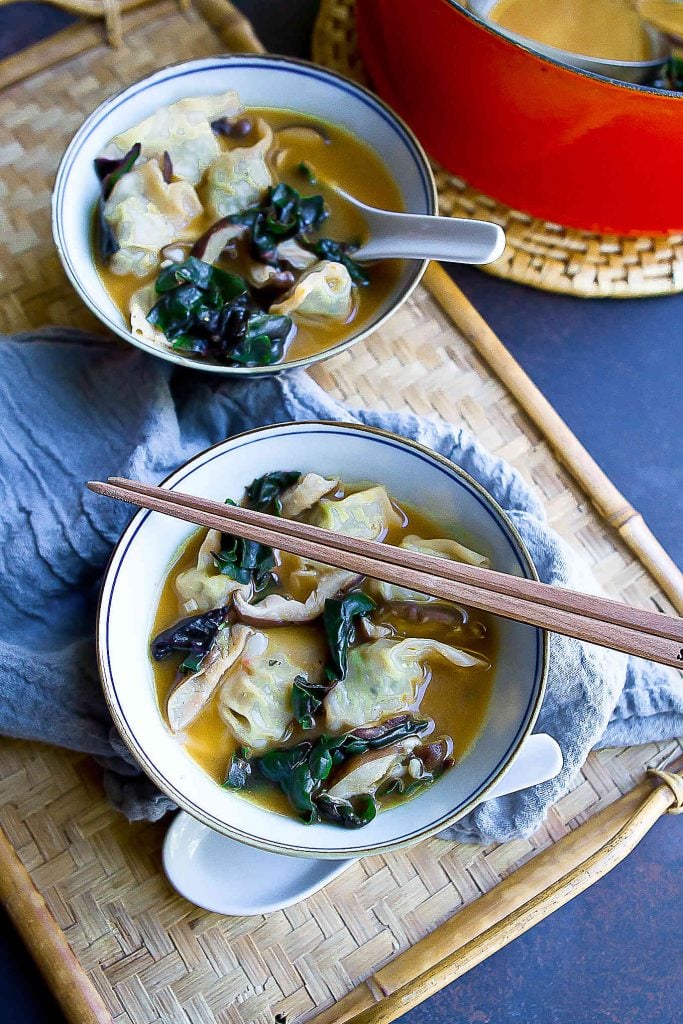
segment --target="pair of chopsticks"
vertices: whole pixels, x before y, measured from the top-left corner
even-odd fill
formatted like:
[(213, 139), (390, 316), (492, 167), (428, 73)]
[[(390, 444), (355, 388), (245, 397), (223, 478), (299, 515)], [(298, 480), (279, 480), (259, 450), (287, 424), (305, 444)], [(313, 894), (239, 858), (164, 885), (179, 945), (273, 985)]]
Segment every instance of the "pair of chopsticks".
[(683, 618), (634, 608), (613, 600), (577, 592), (376, 542), (343, 536), (318, 527), (121, 478), (110, 478), (108, 482), (88, 482), (88, 488), (97, 493), (204, 527), (230, 533), (284, 551), (446, 600), (461, 603), (478, 609), (674, 667), (683, 669)]

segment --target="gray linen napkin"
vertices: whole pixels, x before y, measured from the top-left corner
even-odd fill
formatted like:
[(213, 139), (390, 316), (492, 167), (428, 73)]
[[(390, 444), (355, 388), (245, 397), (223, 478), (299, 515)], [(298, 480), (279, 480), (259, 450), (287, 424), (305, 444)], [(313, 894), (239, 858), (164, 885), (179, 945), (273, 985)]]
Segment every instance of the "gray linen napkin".
[[(510, 514), (528, 546), (542, 580), (588, 591), (596, 586), (587, 569), (547, 525), (540, 500), (516, 471), (484, 450), (464, 429), (407, 415), (343, 408), (301, 372), (245, 383), (216, 382), (83, 333), (55, 329), (0, 340), (2, 414), (0, 422), (0, 733), (40, 740), (91, 753), (105, 766), (105, 786), (113, 804), (131, 819), (156, 819), (173, 806), (139, 771), (114, 730), (101, 694), (94, 654), (94, 624), (98, 588), (110, 549), (131, 515), (130, 507), (104, 500), (83, 489), (84, 480), (116, 474), (155, 483), (196, 452), (235, 433), (255, 426), (300, 418), (323, 418), (374, 424), (415, 439), (456, 462), (482, 483)], [(464, 841), (502, 841), (534, 831), (596, 745), (621, 745), (666, 739), (683, 733), (683, 684), (678, 673), (553, 634), (548, 690), (536, 729), (555, 735), (564, 754), (564, 771), (553, 781), (484, 804), (444, 834)]]

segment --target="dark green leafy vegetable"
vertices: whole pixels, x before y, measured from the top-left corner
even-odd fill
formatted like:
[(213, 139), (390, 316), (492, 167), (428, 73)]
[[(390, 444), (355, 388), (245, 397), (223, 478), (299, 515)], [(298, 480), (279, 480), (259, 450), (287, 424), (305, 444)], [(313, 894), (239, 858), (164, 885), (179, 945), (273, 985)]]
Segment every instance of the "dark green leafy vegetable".
[(361, 794), (347, 800), (336, 800), (326, 795), (321, 795), (317, 802), (317, 810), (322, 819), (349, 829), (355, 829), (363, 827), (371, 822), (376, 816), (378, 809), (377, 802), (371, 794)]
[(323, 621), (329, 652), (329, 660), (325, 672), (325, 681), (317, 684), (310, 684), (302, 677), (295, 678), (292, 693), (292, 706), (294, 718), (303, 729), (308, 730), (314, 727), (316, 714), (319, 710), (325, 698), (339, 680), (344, 678), (347, 670), (348, 650), (355, 637), (355, 620), (360, 616), (366, 615), (376, 607), (372, 599), (360, 591), (353, 591), (339, 599), (327, 599), (323, 613)]
[(95, 171), (100, 183), (101, 194), (105, 200), (109, 197), (114, 187), (123, 175), (129, 172), (133, 167), (141, 151), (141, 143), (136, 143), (124, 156), (118, 159), (96, 158), (94, 162)]
[(370, 283), (370, 279), (366, 271), (353, 259), (351, 254), (357, 250), (358, 246), (342, 242), (337, 242), (328, 238), (322, 238), (315, 243), (313, 250), (319, 258), (341, 263), (345, 266), (354, 284), (363, 287)]
[[(381, 749), (409, 736), (419, 735), (427, 729), (429, 723), (406, 713), (388, 720), (371, 729), (357, 729), (339, 736), (323, 734), (313, 741), (305, 740), (293, 746), (277, 748), (249, 762), (253, 773), (258, 772), (267, 780), (278, 785), (302, 820), (311, 823), (323, 819), (350, 828), (361, 828), (374, 818), (377, 810), (376, 801), (367, 793), (351, 801), (337, 801), (328, 796), (324, 784), (334, 769), (352, 757), (372, 749)], [(225, 785), (231, 785), (229, 778)]]
[(96, 158), (94, 162), (94, 168), (100, 183), (100, 193), (97, 209), (97, 243), (99, 252), (103, 259), (107, 260), (118, 251), (120, 247), (114, 232), (104, 215), (104, 205), (114, 187), (121, 177), (132, 169), (141, 151), (141, 143), (137, 143), (120, 159)]
[(158, 634), (152, 643), (152, 657), (158, 661), (165, 659), (175, 652), (186, 652), (194, 659), (198, 657), (197, 668), (210, 648), (220, 627), (225, 620), (228, 608), (221, 608), (182, 619), (174, 625)]
[(294, 718), (304, 730), (309, 730), (315, 727), (315, 715), (330, 690), (329, 684), (309, 684), (304, 676), (295, 676), (292, 691), (292, 709)]
[[(221, 536), (221, 549), (214, 557), (215, 563), (221, 573), (243, 584), (252, 583), (255, 591), (260, 592), (270, 583), (275, 562), (274, 554), (270, 547), (223, 532)], [(279, 515), (281, 511), (280, 496), (284, 490), (299, 479), (301, 475), (299, 471), (276, 471), (264, 475), (254, 480), (246, 489), (248, 507), (258, 511)]]
[(340, 599), (327, 599), (323, 613), (323, 624), (328, 645), (330, 658), (327, 670), (328, 678), (339, 680), (344, 678), (347, 670), (348, 650), (355, 637), (355, 619), (369, 614), (376, 606), (372, 598), (360, 591), (352, 591)]
[(263, 202), (231, 216), (231, 223), (245, 225), (249, 234), (252, 256), (262, 262), (277, 263), (276, 248), (279, 243), (290, 238), (307, 238), (313, 231), (317, 230), (329, 215), (329, 211), (321, 195), (304, 197), (295, 189), (285, 183), (280, 183), (274, 187), (270, 188)]
[(297, 171), (307, 180), (309, 184), (313, 185), (317, 184), (317, 179), (311, 165), (304, 161), (302, 161), (297, 166)]
[(253, 301), (242, 278), (224, 271), (192, 255), (185, 261), (171, 265), (160, 272), (154, 288), (160, 297), (146, 318), (162, 331), (177, 350), (213, 357), (230, 365), (254, 366), (269, 365), (281, 358), (286, 340), (292, 328), (291, 318), (264, 313)]
[(280, 498), (283, 491), (297, 482), (301, 476), (300, 471), (276, 471), (265, 474), (255, 480), (245, 489), (250, 508), (255, 510), (272, 514), (280, 515), (282, 510)]

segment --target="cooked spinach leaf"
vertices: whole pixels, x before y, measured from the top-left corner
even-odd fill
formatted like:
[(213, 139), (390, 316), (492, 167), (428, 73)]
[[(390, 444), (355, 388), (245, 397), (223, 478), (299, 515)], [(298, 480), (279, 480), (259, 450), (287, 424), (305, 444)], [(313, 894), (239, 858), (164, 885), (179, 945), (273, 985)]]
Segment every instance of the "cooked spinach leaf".
[(329, 660), (325, 670), (325, 681), (317, 684), (310, 684), (302, 677), (295, 678), (292, 693), (292, 706), (294, 718), (303, 729), (308, 730), (315, 726), (315, 717), (328, 693), (332, 690), (339, 680), (344, 678), (347, 668), (348, 650), (355, 637), (355, 622), (356, 618), (367, 614), (375, 608), (374, 601), (360, 591), (353, 591), (341, 599), (327, 599), (323, 613), (323, 623), (329, 651)]
[(304, 197), (295, 189), (285, 183), (280, 183), (268, 190), (267, 196), (261, 204), (246, 209), (230, 217), (231, 223), (243, 225), (248, 229), (252, 257), (265, 262), (277, 263), (276, 248), (281, 241), (296, 237), (305, 239), (327, 219), (329, 211), (321, 195)]
[[(220, 627), (225, 620), (228, 608), (219, 608), (183, 619), (157, 635), (152, 642), (151, 649), (153, 658), (158, 661), (165, 659), (175, 652), (187, 652), (192, 659), (199, 658), (197, 668), (210, 648)], [(185, 660), (189, 663), (189, 657)]]
[(104, 260), (109, 260), (120, 248), (117, 238), (111, 226), (104, 216), (104, 206), (114, 187), (121, 177), (132, 169), (141, 151), (141, 145), (137, 143), (120, 159), (96, 158), (94, 162), (94, 169), (100, 183), (100, 193), (97, 206), (97, 245), (99, 253)]
[(330, 691), (329, 683), (317, 684), (311, 684), (302, 676), (295, 676), (292, 691), (292, 710), (294, 718), (305, 731), (315, 727), (315, 714), (320, 708), (324, 699)]
[[(223, 532), (221, 539), (221, 549), (214, 557), (215, 563), (221, 573), (243, 584), (252, 582), (255, 592), (260, 592), (271, 582), (275, 559), (273, 551), (270, 547)], [(298, 480), (301, 475), (299, 471), (278, 471), (265, 474), (253, 481), (246, 489), (247, 506), (255, 510), (279, 515), (281, 510), (280, 498), (281, 492)]]
[(147, 316), (148, 321), (158, 327), (177, 350), (212, 357), (229, 365), (254, 366), (269, 365), (281, 358), (285, 342), (292, 328), (292, 322), (289, 317), (266, 314), (253, 301), (242, 278), (224, 271), (191, 255), (185, 261), (171, 265), (160, 272), (154, 288), (160, 297)]
[(100, 183), (101, 196), (106, 200), (121, 177), (132, 169), (141, 151), (141, 143), (136, 143), (123, 157), (114, 159), (102, 158), (95, 158), (94, 163), (95, 171)]
[[(339, 736), (323, 734), (314, 741), (305, 740), (293, 746), (277, 748), (249, 761), (252, 774), (256, 772), (271, 782), (278, 785), (302, 820), (308, 823), (326, 820), (347, 828), (361, 828), (373, 819), (377, 810), (376, 802), (368, 793), (349, 801), (337, 801), (328, 796), (324, 784), (334, 769), (353, 756), (390, 745), (409, 736), (419, 735), (427, 729), (429, 723), (404, 713), (375, 728), (376, 735), (366, 735), (373, 730), (358, 729)], [(229, 775), (226, 785), (231, 785)]]
[(326, 671), (329, 679), (339, 680), (344, 678), (347, 670), (348, 650), (355, 637), (355, 619), (368, 614), (376, 608), (375, 602), (361, 591), (351, 591), (342, 598), (326, 600), (323, 615), (323, 623), (329, 651), (329, 663)]
[(363, 287), (369, 285), (370, 277), (360, 264), (353, 259), (351, 254), (357, 250), (358, 246), (343, 242), (338, 242), (328, 238), (321, 238), (315, 244), (312, 249), (319, 258), (341, 263), (345, 266), (354, 284)]
[(245, 489), (250, 508), (258, 511), (281, 515), (281, 506), (280, 497), (283, 491), (298, 481), (301, 476), (300, 471), (276, 471), (265, 474), (255, 480)]
[(363, 827), (370, 823), (376, 816), (378, 809), (377, 801), (371, 794), (361, 794), (350, 799), (340, 800), (334, 799), (324, 794), (319, 797), (317, 804), (317, 809), (321, 819), (348, 829), (355, 829)]

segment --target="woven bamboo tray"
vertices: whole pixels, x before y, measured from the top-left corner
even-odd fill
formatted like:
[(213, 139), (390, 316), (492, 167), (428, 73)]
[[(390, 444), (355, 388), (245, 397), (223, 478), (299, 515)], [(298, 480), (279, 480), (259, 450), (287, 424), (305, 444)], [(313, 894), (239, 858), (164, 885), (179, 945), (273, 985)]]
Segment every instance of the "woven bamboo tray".
[[(465, 181), (434, 163), (442, 214), (493, 220), (506, 230), (507, 247), (499, 259), (482, 269), (491, 274), (544, 290), (584, 297), (616, 297), (629, 298), (683, 292), (683, 235), (679, 233), (664, 237), (625, 237), (578, 230), (544, 221), (510, 207), (480, 192)], [(357, 51), (355, 28), (355, 0), (322, 0), (313, 41), (313, 59), (360, 81), (366, 81)]]
[[(72, 1023), (272, 1024), (275, 1013), (285, 1013), (290, 1022), (381, 1024), (396, 1017), (473, 966), (591, 884), (626, 855), (661, 814), (683, 804), (683, 784), (675, 774), (646, 779), (647, 766), (674, 759), (673, 772), (683, 766), (678, 742), (596, 752), (532, 838), (485, 848), (432, 839), (410, 850), (361, 861), (306, 902), (262, 918), (225, 918), (197, 909), (171, 890), (161, 871), (160, 851), (165, 825), (131, 825), (111, 810), (103, 796), (97, 769), (89, 759), (69, 752), (19, 741), (3, 741), (0, 753), (0, 897)], [(445, 273), (433, 266), (418, 291), (389, 324), (365, 343), (315, 368), (312, 376), (336, 398), (377, 407), (400, 407), (466, 424), (489, 448), (517, 465), (543, 494), (553, 526), (589, 560), (607, 592), (644, 607), (683, 608), (683, 578), (642, 521), (595, 464)], [(52, 179), (66, 142), (85, 115), (110, 92), (170, 61), (259, 46), (254, 34), (226, 0), (202, 0), (186, 12), (169, 0), (143, 5), (138, 0), (122, 18), (110, 17), (109, 34), (120, 46), (112, 50), (100, 23), (84, 22), (0, 65), (0, 120), (7, 127), (0, 164), (0, 196), (5, 207), (0, 245), (4, 329), (21, 329), (52, 322), (90, 328), (93, 323), (63, 276), (51, 246), (48, 203)], [(91, 13), (97, 4), (79, 0), (69, 6)]]

